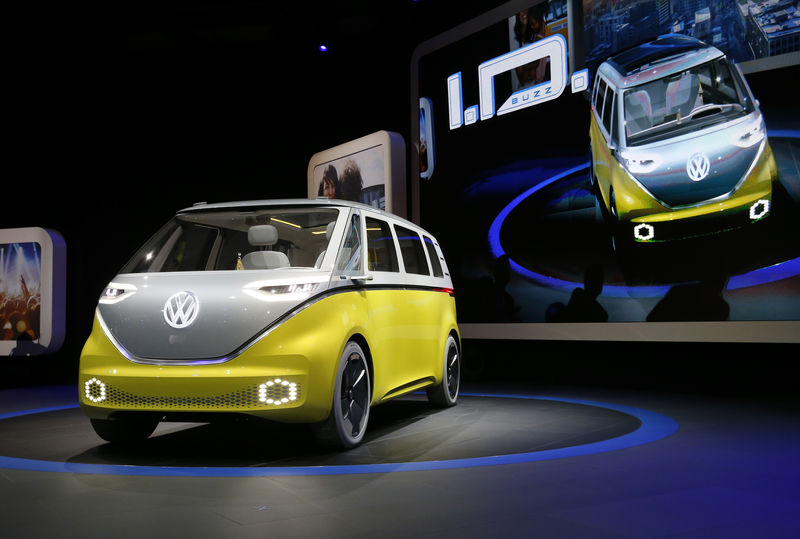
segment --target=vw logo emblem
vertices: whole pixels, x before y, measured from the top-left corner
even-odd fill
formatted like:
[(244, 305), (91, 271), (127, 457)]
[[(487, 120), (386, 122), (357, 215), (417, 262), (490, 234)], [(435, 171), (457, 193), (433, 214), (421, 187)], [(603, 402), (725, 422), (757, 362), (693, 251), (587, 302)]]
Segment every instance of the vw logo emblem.
[(697, 182), (703, 180), (708, 176), (710, 169), (710, 163), (707, 157), (702, 153), (694, 153), (689, 159), (686, 166), (686, 170), (688, 175), (691, 180)]
[(164, 309), (164, 316), (167, 323), (172, 327), (178, 329), (187, 327), (193, 323), (197, 316), (199, 311), (199, 302), (194, 293), (187, 291), (183, 291), (175, 294), (170, 297), (165, 304)]

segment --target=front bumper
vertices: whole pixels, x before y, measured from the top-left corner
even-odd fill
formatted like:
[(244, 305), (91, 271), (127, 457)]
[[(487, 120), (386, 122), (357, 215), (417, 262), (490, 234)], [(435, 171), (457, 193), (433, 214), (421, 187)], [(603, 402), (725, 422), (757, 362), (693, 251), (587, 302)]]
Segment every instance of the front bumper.
[(80, 406), (86, 415), (92, 418), (105, 419), (118, 412), (136, 412), (205, 414), (238, 413), (284, 422), (314, 422), (323, 420), (328, 415), (332, 400), (332, 384), (335, 362), (327, 358), (338, 358), (335, 350), (322, 354), (319, 348), (306, 346), (303, 353), (298, 353), (291, 327), (282, 327), (237, 357), (225, 363), (205, 365), (157, 365), (134, 363), (123, 356), (111, 342), (95, 319), (94, 327), (81, 356), (78, 384)]
[(669, 208), (661, 204), (639, 186), (619, 164), (616, 169), (617, 176), (625, 179), (619, 182), (621, 194), (616, 198), (619, 206), (621, 233), (637, 242), (645, 243), (666, 241), (708, 235), (747, 226), (762, 220), (772, 212), (772, 184), (777, 178), (777, 168), (771, 148), (765, 140), (763, 150), (736, 191), (726, 198), (683, 208)]

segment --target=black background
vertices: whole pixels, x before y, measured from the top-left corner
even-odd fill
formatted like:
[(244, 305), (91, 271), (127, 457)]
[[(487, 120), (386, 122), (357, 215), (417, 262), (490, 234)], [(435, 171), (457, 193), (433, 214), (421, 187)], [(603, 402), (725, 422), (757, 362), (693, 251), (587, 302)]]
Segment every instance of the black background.
[[(221, 1), (125, 2), (109, 7), (74, 4), (58, 7), (24, 4), (4, 8), (3, 136), (0, 228), (36, 226), (58, 230), (67, 242), (67, 338), (59, 353), (36, 358), (0, 358), (0, 387), (75, 382), (80, 349), (88, 336), (98, 295), (128, 258), (174, 212), (193, 203), (266, 198), (304, 197), (307, 162), (315, 152), (379, 130), (396, 131), (410, 141), (410, 59), (415, 45), (497, 6), (502, 2), (411, 0), (282, 3), (262, 1)], [(563, 384), (615, 385), (742, 394), (792, 393), (794, 384), (785, 372), (797, 358), (796, 344), (527, 342), (469, 341), (464, 343), (465, 377), (468, 381), (508, 381)], [(747, 78), (761, 102), (771, 102), (787, 72), (757, 73)], [(317, 49), (322, 42), (330, 48), (325, 54)]]

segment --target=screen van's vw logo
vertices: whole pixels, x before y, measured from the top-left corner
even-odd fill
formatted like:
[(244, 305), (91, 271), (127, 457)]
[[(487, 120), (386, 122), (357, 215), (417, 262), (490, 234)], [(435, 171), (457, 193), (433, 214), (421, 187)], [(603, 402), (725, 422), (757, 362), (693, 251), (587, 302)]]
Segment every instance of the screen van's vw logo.
[(164, 316), (167, 323), (172, 327), (177, 329), (186, 328), (194, 322), (199, 312), (199, 302), (194, 293), (187, 291), (183, 291), (175, 294), (170, 297), (165, 304), (164, 309)]
[(707, 157), (702, 153), (694, 153), (689, 159), (686, 166), (686, 170), (688, 175), (691, 180), (697, 182), (703, 180), (708, 176), (710, 169), (710, 163)]

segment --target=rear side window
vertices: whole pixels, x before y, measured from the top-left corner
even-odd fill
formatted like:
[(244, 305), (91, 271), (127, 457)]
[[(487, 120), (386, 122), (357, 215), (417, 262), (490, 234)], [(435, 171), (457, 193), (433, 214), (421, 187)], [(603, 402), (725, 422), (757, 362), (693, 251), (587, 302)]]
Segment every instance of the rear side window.
[(391, 228), (387, 222), (369, 217), (366, 217), (366, 223), (369, 269), (370, 271), (382, 271), (399, 272), (399, 267), (394, 240)]
[(424, 240), (425, 246), (427, 250), (432, 267), (433, 271), (433, 275), (436, 277), (443, 277), (443, 272), (442, 267), (434, 244), (432, 240), (425, 235)]
[(402, 255), (406, 273), (411, 273), (425, 275), (430, 275), (424, 250), (423, 243), (419, 235), (415, 232), (400, 226), (395, 226)]

